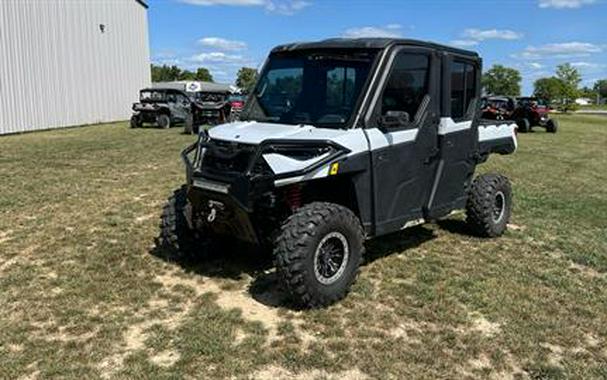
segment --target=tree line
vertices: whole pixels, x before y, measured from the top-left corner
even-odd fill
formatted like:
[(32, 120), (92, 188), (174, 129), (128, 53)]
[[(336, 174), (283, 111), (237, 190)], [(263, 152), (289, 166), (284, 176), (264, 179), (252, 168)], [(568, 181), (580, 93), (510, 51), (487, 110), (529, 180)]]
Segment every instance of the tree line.
[[(581, 74), (575, 67), (568, 63), (557, 66), (554, 76), (539, 78), (534, 83), (534, 96), (556, 107), (565, 112), (577, 108), (575, 100), (580, 97), (585, 97), (594, 100), (596, 99), (607, 98), (607, 79), (599, 80), (595, 82), (592, 88), (588, 87), (580, 88), (581, 79)], [(491, 95), (519, 96), (521, 92), (521, 85), (522, 77), (519, 71), (515, 69), (496, 64), (484, 73), (482, 79), (483, 88), (486, 94)]]
[[(558, 65), (553, 76), (536, 79), (534, 83), (534, 96), (564, 111), (568, 111), (576, 108), (575, 99), (582, 97), (594, 99), (607, 98), (607, 79), (598, 80), (593, 86), (580, 88), (581, 78), (580, 71), (568, 63)], [(482, 75), (482, 84), (484, 91), (487, 95), (520, 96), (522, 77), (518, 70), (498, 64), (495, 64)], [(207, 68), (201, 67), (194, 71), (184, 70), (175, 65), (157, 65), (151, 64), (152, 82), (187, 80), (214, 82), (213, 76)], [(243, 67), (238, 70), (235, 85), (247, 93), (253, 90), (257, 77), (257, 72), (256, 68)]]
[(196, 71), (191, 71), (182, 69), (175, 65), (170, 66), (168, 65), (157, 65), (151, 64), (151, 70), (152, 82), (160, 82), (183, 81), (181, 80), (190, 81), (201, 81), (214, 82), (213, 77), (209, 70), (206, 68), (197, 68)]
[[(214, 82), (214, 78), (208, 69), (203, 67), (199, 67), (194, 71), (183, 69), (175, 65), (159, 65), (151, 64), (151, 70), (152, 82), (190, 81), (199, 81)], [(254, 85), (257, 78), (257, 70), (254, 68), (242, 67), (237, 74), (235, 85), (247, 93), (252, 91)]]

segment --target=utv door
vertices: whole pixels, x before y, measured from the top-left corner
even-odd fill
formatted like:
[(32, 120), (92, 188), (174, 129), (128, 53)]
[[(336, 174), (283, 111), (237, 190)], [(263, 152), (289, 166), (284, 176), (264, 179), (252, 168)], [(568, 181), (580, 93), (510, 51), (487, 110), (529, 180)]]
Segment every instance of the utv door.
[(374, 216), (376, 229), (374, 234), (379, 235), (399, 230), (407, 223), (423, 217), (423, 209), (427, 201), (434, 176), (437, 150), (438, 100), (440, 68), (438, 56), (430, 49), (407, 47), (398, 47), (389, 58), (387, 69), (371, 102), (366, 121), (366, 130), (371, 152)]
[(474, 172), (477, 160), (475, 155), (478, 150), (478, 126), (480, 90), (480, 62), (475, 58), (450, 55), (444, 59), (442, 72), (443, 82), (443, 95), (442, 114), (439, 129), (439, 159), (432, 191), (428, 201), (426, 213), (428, 218), (437, 218), (446, 214), (453, 210), (464, 208), (467, 197), (466, 193)]

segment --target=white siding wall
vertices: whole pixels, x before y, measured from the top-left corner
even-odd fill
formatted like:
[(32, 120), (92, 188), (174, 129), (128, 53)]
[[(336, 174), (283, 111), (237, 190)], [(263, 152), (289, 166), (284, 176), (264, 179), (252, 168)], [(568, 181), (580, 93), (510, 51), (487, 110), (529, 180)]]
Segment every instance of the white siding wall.
[[(150, 79), (147, 10), (135, 0), (0, 0), (0, 134), (128, 119), (130, 115), (130, 107), (138, 97), (138, 89), (150, 86)], [(99, 24), (105, 24), (105, 32), (101, 33)]]

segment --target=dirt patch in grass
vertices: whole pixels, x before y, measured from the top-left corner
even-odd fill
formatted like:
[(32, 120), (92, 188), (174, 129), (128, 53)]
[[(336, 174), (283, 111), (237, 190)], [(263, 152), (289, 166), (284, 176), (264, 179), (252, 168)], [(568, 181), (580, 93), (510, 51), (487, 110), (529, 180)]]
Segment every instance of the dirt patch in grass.
[(178, 361), (180, 356), (178, 352), (171, 350), (165, 350), (150, 357), (150, 361), (156, 365), (163, 367), (170, 367), (174, 365)]
[(358, 369), (354, 369), (343, 371), (339, 371), (331, 373), (323, 370), (315, 370), (298, 372), (296, 373), (285, 368), (273, 365), (270, 365), (252, 374), (250, 378), (253, 379), (270, 379), (285, 380), (289, 379), (300, 380), (310, 380), (319, 379), (336, 380), (340, 379), (355, 380), (365, 380), (370, 378)]

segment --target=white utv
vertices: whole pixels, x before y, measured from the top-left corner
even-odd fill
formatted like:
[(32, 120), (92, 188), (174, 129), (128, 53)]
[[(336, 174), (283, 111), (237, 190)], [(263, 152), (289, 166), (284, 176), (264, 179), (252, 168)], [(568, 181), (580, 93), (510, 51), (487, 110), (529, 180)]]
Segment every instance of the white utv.
[(288, 44), (273, 49), (241, 116), (242, 121), (220, 125), (200, 133), (198, 141), (182, 152), (187, 171), (187, 183), (173, 194), (163, 212), (161, 243), (180, 254), (200, 252), (206, 242), (223, 236), (257, 244), (271, 244), (280, 280), (296, 302), (304, 307), (324, 307), (344, 297), (355, 279), (364, 254), (364, 241), (443, 217), (455, 210), (466, 209), (468, 224), (477, 235), (496, 238), (505, 231), (511, 212), (512, 191), (508, 179), (498, 174), (474, 175), (475, 167), (486, 160), (491, 153), (508, 154), (515, 151), (517, 144), (514, 124), (479, 120), (481, 59), (476, 53), (420, 41), (396, 39), (332, 39), (319, 42)]

